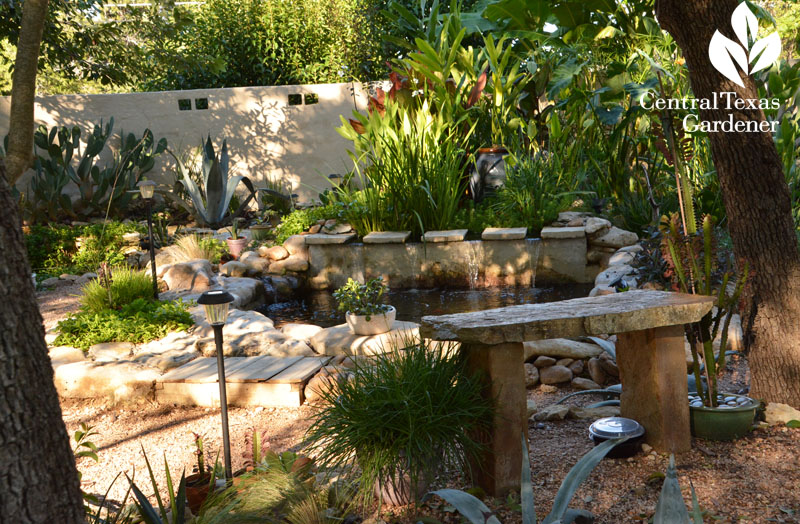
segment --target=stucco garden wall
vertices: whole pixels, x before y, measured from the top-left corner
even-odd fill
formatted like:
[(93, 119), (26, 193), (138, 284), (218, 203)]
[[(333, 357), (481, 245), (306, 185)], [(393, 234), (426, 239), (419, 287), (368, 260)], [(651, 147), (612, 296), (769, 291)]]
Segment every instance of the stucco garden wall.
[[(350, 144), (336, 133), (335, 128), (340, 125), (340, 114), (349, 117), (355, 106), (364, 111), (366, 104), (366, 95), (359, 85), (347, 83), (314, 85), (232, 88), (161, 92), (89, 95), (62, 95), (36, 98), (36, 124), (80, 126), (84, 135), (98, 122), (114, 117), (115, 137), (109, 141), (115, 150), (119, 145), (118, 132), (134, 132), (138, 137), (147, 128), (151, 129), (157, 138), (166, 137), (171, 149), (182, 151), (199, 145), (202, 138), (210, 133), (217, 147), (227, 138), (235, 172), (251, 177), (257, 186), (263, 186), (268, 179), (282, 179), (291, 183), (292, 189), (303, 200), (315, 198), (320, 188), (328, 187), (327, 174), (347, 172), (352, 165), (346, 153)], [(166, 183), (173, 179), (174, 159), (165, 154), (149, 177)], [(0, 136), (7, 134), (10, 97), (0, 97)], [(31, 173), (19, 182), (23, 188)], [(302, 101), (300, 105), (290, 105), (290, 96), (295, 102)], [(315, 94), (319, 100), (311, 104)], [(207, 100), (207, 109), (201, 109)]]

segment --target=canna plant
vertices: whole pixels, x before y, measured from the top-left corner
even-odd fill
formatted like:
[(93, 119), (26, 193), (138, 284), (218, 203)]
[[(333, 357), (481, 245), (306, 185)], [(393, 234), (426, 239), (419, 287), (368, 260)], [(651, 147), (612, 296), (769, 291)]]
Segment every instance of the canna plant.
[[(202, 189), (196, 184), (182, 160), (171, 151), (170, 153), (176, 161), (179, 179), (178, 181), (189, 195), (191, 202), (187, 202), (182, 199), (174, 192), (167, 192), (165, 196), (194, 216), (197, 222), (212, 228), (219, 228), (235, 219), (247, 209), (247, 205), (255, 196), (256, 190), (249, 178), (242, 175), (230, 176), (230, 160), (226, 140), (224, 140), (219, 157), (216, 153), (209, 134), (205, 144), (202, 148), (202, 163), (203, 185)], [(244, 183), (249, 192), (248, 198), (241, 202), (236, 212), (230, 214), (229, 209), (236, 189), (240, 183)]]
[[(685, 327), (693, 358), (693, 370), (699, 394), (707, 407), (717, 407), (717, 375), (725, 367), (728, 327), (748, 276), (750, 266), (746, 266), (739, 277), (731, 270), (732, 260), (718, 249), (713, 229), (713, 220), (709, 215), (703, 218), (701, 232), (686, 235), (682, 233), (678, 215), (674, 214), (662, 227), (662, 252), (667, 263), (669, 275), (675, 289), (685, 293), (699, 294), (716, 297), (716, 307), (698, 322)], [(719, 333), (721, 337), (717, 355), (713, 343)], [(702, 387), (701, 377), (706, 379), (707, 389)]]

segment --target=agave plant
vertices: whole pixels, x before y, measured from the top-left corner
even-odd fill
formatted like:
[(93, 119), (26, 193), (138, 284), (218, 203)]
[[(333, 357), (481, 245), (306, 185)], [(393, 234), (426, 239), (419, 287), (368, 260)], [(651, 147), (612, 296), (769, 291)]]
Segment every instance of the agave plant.
[[(192, 214), (199, 223), (215, 229), (219, 228), (235, 219), (247, 208), (247, 204), (255, 197), (256, 190), (250, 179), (242, 175), (230, 176), (229, 167), (230, 162), (226, 140), (223, 140), (222, 148), (219, 156), (217, 156), (209, 134), (205, 144), (202, 148), (202, 162), (203, 184), (202, 190), (190, 176), (190, 172), (178, 156), (169, 151), (177, 163), (179, 182), (190, 196), (191, 203), (185, 201), (172, 192), (168, 192), (165, 196)], [(249, 191), (249, 195), (239, 206), (236, 212), (232, 214), (229, 211), (231, 201), (240, 182), (244, 184)]]
[[(605, 441), (595, 447), (581, 458), (568, 473), (561, 485), (554, 500), (551, 511), (540, 524), (571, 524), (579, 518), (590, 519), (594, 516), (587, 511), (567, 507), (580, 485), (613, 447), (625, 441), (627, 437)], [(443, 489), (427, 494), (425, 499), (432, 495), (439, 496), (453, 506), (472, 524), (500, 524), (499, 520), (483, 502), (469, 493), (452, 489)], [(524, 524), (537, 524), (530, 468), (527, 437), (523, 434), (522, 439), (523, 460), (521, 482), (521, 495), (522, 519)]]

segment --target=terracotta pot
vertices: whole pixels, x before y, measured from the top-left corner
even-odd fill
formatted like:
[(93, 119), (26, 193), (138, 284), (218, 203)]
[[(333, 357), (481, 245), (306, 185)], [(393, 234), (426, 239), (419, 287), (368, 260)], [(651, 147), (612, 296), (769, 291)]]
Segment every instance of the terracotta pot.
[(383, 504), (390, 506), (402, 506), (411, 504), (422, 498), (428, 488), (428, 482), (423, 478), (419, 478), (417, 481), (416, 489), (412, 486), (410, 477), (407, 473), (401, 476), (398, 472), (393, 478), (386, 477), (379, 482), (377, 480), (374, 486), (374, 494), (376, 498), (380, 498)]
[(389, 306), (389, 310), (384, 313), (380, 313), (369, 315), (369, 321), (366, 315), (356, 315), (352, 314), (348, 311), (346, 314), (346, 321), (352, 333), (356, 335), (375, 335), (385, 333), (391, 330), (396, 316), (396, 310), (393, 306)]
[(197, 515), (202, 505), (208, 497), (211, 478), (209, 473), (200, 474), (195, 473), (186, 477), (186, 494), (187, 502), (192, 514)]
[(248, 239), (244, 237), (239, 237), (235, 239), (227, 238), (226, 241), (231, 255), (236, 261), (241, 253), (249, 243)]

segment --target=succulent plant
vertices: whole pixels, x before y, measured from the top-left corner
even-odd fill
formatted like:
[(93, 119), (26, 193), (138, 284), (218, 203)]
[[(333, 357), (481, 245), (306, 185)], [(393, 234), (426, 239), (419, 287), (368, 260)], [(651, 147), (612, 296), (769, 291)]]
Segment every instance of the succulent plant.
[[(186, 202), (174, 192), (167, 192), (165, 196), (191, 213), (199, 223), (215, 229), (233, 221), (247, 208), (247, 204), (255, 197), (256, 190), (249, 178), (242, 175), (230, 176), (230, 162), (226, 140), (223, 140), (222, 148), (218, 157), (209, 135), (205, 144), (202, 148), (202, 163), (203, 185), (202, 189), (196, 184), (182, 161), (173, 152), (169, 151), (176, 161), (179, 177), (178, 181), (189, 195), (191, 202)], [(238, 210), (234, 213), (229, 213), (230, 204), (239, 183), (243, 183), (249, 191), (249, 195), (239, 206)]]

